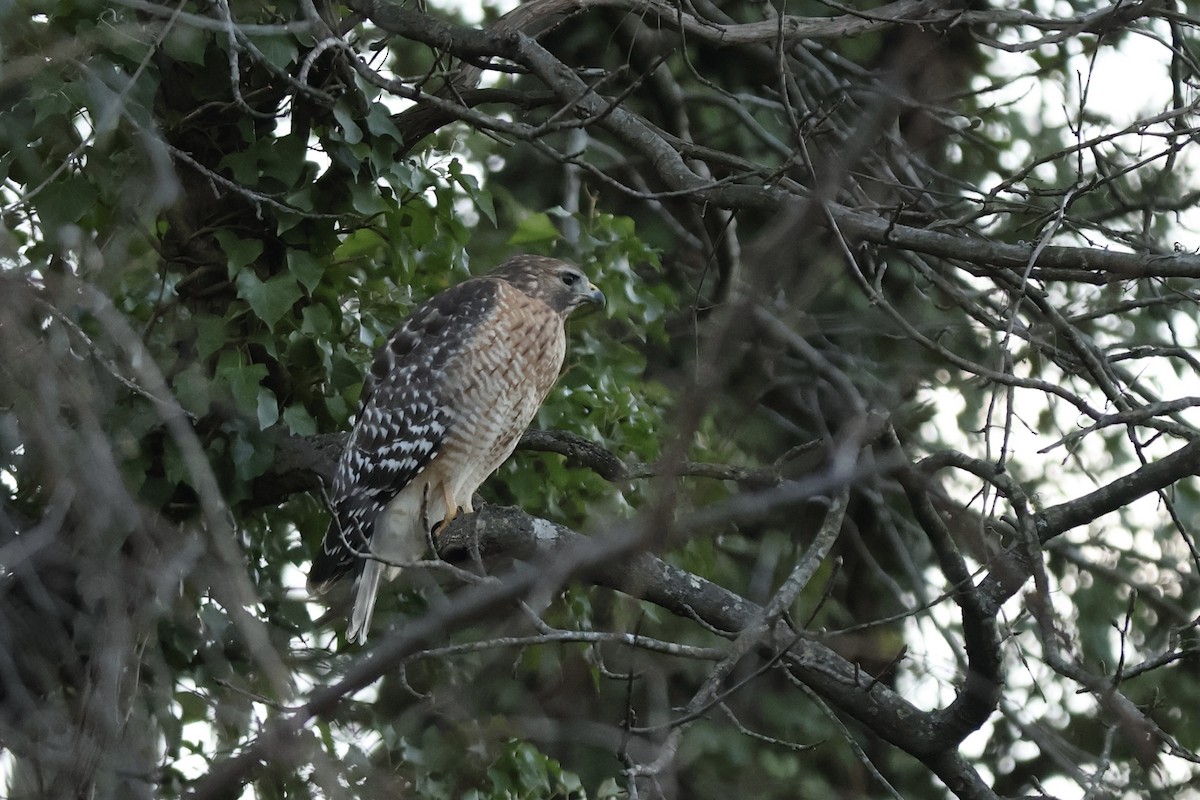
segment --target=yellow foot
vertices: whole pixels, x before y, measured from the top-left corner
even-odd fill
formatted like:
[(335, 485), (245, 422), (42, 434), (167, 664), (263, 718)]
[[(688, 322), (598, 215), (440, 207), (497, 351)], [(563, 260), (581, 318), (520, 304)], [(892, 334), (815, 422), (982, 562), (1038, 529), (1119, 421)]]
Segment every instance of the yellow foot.
[(435, 539), (440, 536), (441, 532), (445, 530), (462, 511), (461, 506), (457, 506), (441, 521), (433, 526), (431, 533)]

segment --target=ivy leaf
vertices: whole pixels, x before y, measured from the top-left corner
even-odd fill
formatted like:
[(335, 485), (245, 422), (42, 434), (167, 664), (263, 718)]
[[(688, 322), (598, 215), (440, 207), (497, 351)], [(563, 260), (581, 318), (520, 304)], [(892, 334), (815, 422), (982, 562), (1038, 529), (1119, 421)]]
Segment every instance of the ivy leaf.
[(363, 137), (362, 131), (344, 102), (339, 102), (334, 106), (333, 113), (335, 118), (342, 130), (342, 140), (349, 144), (356, 144), (362, 141)]
[(376, 136), (386, 136), (401, 142), (403, 138), (391, 117), (391, 112), (386, 105), (378, 102), (373, 102), (366, 117), (367, 129)]
[(257, 416), (258, 408), (260, 383), (268, 374), (266, 366), (261, 364), (244, 364), (239, 353), (230, 351), (222, 354), (217, 367), (217, 379), (228, 386), (237, 409), (244, 414)]
[(226, 320), (211, 314), (198, 314), (192, 319), (196, 329), (196, 338), (195, 343), (197, 355), (201, 360), (205, 360), (222, 349), (229, 342), (233, 336), (232, 332), (227, 328)]
[(35, 197), (38, 213), (44, 223), (51, 228), (77, 222), (96, 204), (98, 194), (94, 187), (84, 178), (78, 175), (72, 175), (49, 184)]
[(280, 414), (275, 394), (267, 387), (260, 386), (257, 395), (257, 417), (260, 429), (264, 430), (272, 426), (278, 421)]
[(285, 409), (282, 415), (282, 419), (292, 434), (299, 436), (308, 436), (317, 433), (317, 424), (311, 414), (301, 405), (293, 405)]
[(211, 400), (209, 379), (204, 374), (199, 364), (193, 363), (174, 376), (172, 383), (175, 396), (181, 406), (186, 410), (198, 416), (202, 416), (208, 412)]
[(252, 42), (271, 64), (281, 69), (286, 69), (296, 60), (298, 52), (295, 42), (291, 37), (281, 36), (271, 36), (252, 39)]
[(333, 328), (333, 317), (325, 306), (313, 304), (305, 307), (302, 312), (301, 332), (312, 336), (329, 337)]
[(254, 239), (242, 239), (226, 230), (217, 230), (214, 235), (227, 257), (227, 275), (231, 280), (245, 267), (256, 261), (263, 251), (263, 241)]
[(350, 186), (351, 198), (351, 204), (353, 208), (364, 216), (368, 217), (392, 210), (392, 205), (387, 202), (382, 193), (382, 187), (359, 181)]
[(234, 439), (231, 448), (231, 453), (234, 463), (236, 476), (243, 481), (248, 481), (264, 473), (273, 461), (274, 457), (274, 449), (269, 441), (264, 441), (265, 437), (260, 434), (253, 437), (238, 437)]
[(414, 246), (423, 247), (434, 239), (436, 235), (436, 221), (435, 212), (427, 205), (420, 202), (407, 202), (403, 210), (403, 229)]
[(386, 244), (385, 240), (374, 230), (367, 228), (360, 228), (347, 236), (334, 252), (334, 258), (339, 261), (350, 261), (371, 255)]
[(560, 232), (555, 226), (549, 215), (545, 213), (532, 214), (519, 222), (515, 231), (509, 239), (508, 243), (512, 245), (545, 242), (551, 242), (560, 238)]
[(485, 190), (481, 190), (473, 195), (476, 206), (483, 215), (495, 226), (498, 224), (493, 198), (490, 192)]
[(481, 188), (479, 182), (475, 176), (463, 171), (457, 158), (451, 163), (448, 171), (453, 180), (463, 189), (481, 213), (495, 226), (497, 222), (493, 199), (490, 192)]
[(257, 316), (272, 330), (278, 321), (291, 310), (292, 306), (304, 295), (295, 277), (289, 274), (276, 275), (263, 282), (250, 270), (243, 270), (238, 273), (236, 281), (239, 296), (246, 301)]
[(288, 252), (287, 259), (289, 271), (309, 293), (313, 293), (324, 274), (326, 266), (324, 261), (303, 250), (292, 249)]
[(180, 61), (198, 65), (203, 65), (207, 39), (199, 30), (185, 25), (177, 25), (171, 27), (161, 44), (162, 51), (173, 59)]

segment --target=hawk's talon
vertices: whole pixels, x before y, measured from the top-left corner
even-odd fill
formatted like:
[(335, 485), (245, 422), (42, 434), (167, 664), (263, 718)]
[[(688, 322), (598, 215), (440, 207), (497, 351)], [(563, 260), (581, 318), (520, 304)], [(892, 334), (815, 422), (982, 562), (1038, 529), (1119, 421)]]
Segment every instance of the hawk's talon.
[(457, 506), (454, 510), (448, 513), (443, 520), (435, 524), (430, 530), (431, 537), (440, 537), (441, 533), (454, 521), (463, 510), (461, 506)]
[(442, 533), (462, 511), (462, 506), (456, 506), (453, 512), (447, 514), (444, 519), (430, 527), (427, 532), (427, 539), (428, 545), (432, 553), (439, 558), (441, 557), (440, 550), (438, 543)]

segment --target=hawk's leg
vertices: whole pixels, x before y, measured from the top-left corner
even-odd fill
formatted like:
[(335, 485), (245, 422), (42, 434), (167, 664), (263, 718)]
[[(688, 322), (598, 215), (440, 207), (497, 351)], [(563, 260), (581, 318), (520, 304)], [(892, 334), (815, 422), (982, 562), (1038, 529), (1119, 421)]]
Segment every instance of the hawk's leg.
[(444, 519), (433, 525), (430, 531), (436, 537), (452, 523), (456, 519), (458, 515), (464, 511), (463, 506), (455, 506), (453, 510), (448, 512)]
[[(442, 489), (444, 503), (447, 510), (444, 518), (429, 529), (430, 543), (434, 553), (441, 555), (437, 545), (437, 541), (442, 533), (464, 509), (453, 500), (447, 486), (443, 482)], [(473, 510), (469, 503), (465, 510), (469, 512)]]
[[(442, 558), (438, 543), (441, 539), (443, 533), (448, 527), (461, 513), (474, 514), (473, 495), (465, 505), (460, 505), (453, 501), (450, 494), (443, 485), (443, 498), (447, 511), (443, 519), (428, 529), (428, 534), (430, 545), (438, 558)], [(476, 535), (468, 537), (468, 548), (478, 575), (485, 576), (489, 573), (483, 563), (478, 539)]]

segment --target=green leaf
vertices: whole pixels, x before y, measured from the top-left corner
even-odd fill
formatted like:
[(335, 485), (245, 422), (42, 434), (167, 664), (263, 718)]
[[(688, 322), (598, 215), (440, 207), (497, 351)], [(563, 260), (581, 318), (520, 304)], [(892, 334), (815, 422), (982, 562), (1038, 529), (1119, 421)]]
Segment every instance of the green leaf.
[(303, 250), (291, 249), (288, 253), (287, 258), (288, 268), (290, 272), (304, 287), (310, 293), (314, 291), (325, 273), (326, 263), (322, 260)]
[(302, 333), (325, 338), (330, 337), (333, 331), (333, 319), (329, 309), (322, 305), (314, 304), (305, 307), (302, 312), (302, 323), (300, 329)]
[(263, 241), (255, 239), (241, 239), (224, 228), (213, 233), (227, 257), (227, 273), (229, 278), (233, 279), (246, 266), (256, 261), (263, 252)]
[(497, 224), (496, 214), (493, 199), (490, 192), (482, 189), (476, 177), (464, 171), (456, 158), (449, 167), (449, 173), (453, 180), (461, 187), (477, 208), (493, 225)]
[(438, 185), (437, 177), (427, 168), (411, 160), (397, 160), (392, 163), (387, 172), (392, 184), (407, 190), (415, 195), (419, 194), (430, 188)]
[[(229, 170), (234, 181), (244, 185), (255, 185), (259, 176), (259, 160), (255, 153), (248, 150), (225, 155), (220, 162), (220, 167), (224, 170)], [(223, 230), (218, 233), (228, 233)]]
[(415, 247), (423, 247), (434, 239), (437, 232), (435, 214), (429, 206), (421, 202), (411, 201), (405, 204), (403, 211), (403, 220), (404, 228), (408, 238)]
[(251, 40), (252, 44), (257, 47), (270, 64), (281, 69), (288, 69), (297, 58), (298, 51), (294, 40), (288, 36), (272, 36), (268, 37), (257, 37)]
[(507, 242), (511, 245), (556, 241), (560, 236), (560, 232), (555, 226), (549, 215), (545, 213), (539, 213), (528, 216), (519, 223), (516, 230)]
[(97, 191), (86, 179), (78, 175), (71, 175), (49, 184), (34, 198), (42, 222), (49, 228), (77, 222), (94, 207), (98, 197)]
[(243, 364), (240, 354), (234, 351), (228, 351), (220, 357), (216, 372), (217, 378), (228, 386), (237, 409), (248, 416), (257, 416), (260, 383), (268, 374), (266, 366), (261, 364)]
[[(57, 79), (45, 74), (33, 76), (29, 86), (30, 95), (25, 101), (31, 103), (34, 123), (40, 123), (48, 119), (73, 113), (77, 101), (72, 98), (72, 93), (62, 86)], [(18, 115), (9, 110), (9, 121), (14, 121)], [(27, 136), (31, 132), (19, 131)]]
[(228, 328), (226, 320), (209, 314), (198, 314), (192, 320), (197, 330), (195, 343), (197, 354), (201, 360), (205, 360), (221, 350), (232, 338), (233, 334)]
[(263, 282), (250, 270), (244, 270), (238, 273), (236, 281), (239, 296), (247, 302), (258, 317), (272, 330), (277, 323), (304, 294), (293, 275), (287, 274), (277, 275)]
[(498, 224), (494, 201), (491, 193), (485, 190), (481, 190), (472, 196), (476, 206), (483, 215), (495, 226)]
[(256, 434), (252, 437), (239, 437), (234, 439), (232, 446), (232, 455), (237, 477), (243, 481), (248, 481), (264, 473), (274, 460), (275, 454), (269, 439), (260, 434)]
[(394, 200), (390, 202), (383, 195), (384, 188), (371, 183), (365, 183), (360, 181), (350, 185), (352, 207), (361, 214), (367, 217), (393, 210), (396, 204)]
[(291, 433), (298, 436), (308, 436), (317, 433), (317, 424), (311, 414), (301, 405), (293, 405), (285, 409), (282, 415), (283, 420)]
[(257, 417), (260, 429), (264, 430), (272, 426), (278, 421), (280, 415), (275, 393), (268, 388), (260, 386), (257, 397)]
[(198, 692), (190, 691), (181, 691), (175, 695), (176, 701), (180, 704), (181, 712), (181, 721), (186, 723), (191, 722), (202, 721), (207, 718), (208, 702)]
[(382, 103), (375, 102), (371, 104), (366, 120), (368, 131), (377, 136), (386, 136), (401, 142), (402, 137), (392, 118), (390, 109)]
[(350, 110), (345, 102), (339, 102), (334, 106), (333, 113), (335, 118), (342, 130), (342, 140), (349, 144), (357, 144), (363, 140), (363, 136), (362, 131), (355, 120)]
[(193, 363), (174, 376), (172, 383), (176, 398), (182, 407), (187, 411), (198, 416), (202, 416), (208, 412), (211, 403), (210, 386), (210, 381), (198, 363)]
[(274, 139), (268, 137), (260, 140), (263, 152), (262, 161), (262, 176), (277, 179), (280, 183), (289, 188), (299, 185), (311, 185), (305, 178), (306, 172), (312, 168), (313, 164), (307, 160), (307, 142), (304, 136), (294, 133)]
[(334, 258), (339, 261), (350, 261), (372, 255), (385, 245), (386, 241), (374, 230), (367, 228), (361, 228), (348, 235), (345, 239), (334, 251)]
[(203, 66), (207, 39), (198, 29), (185, 25), (173, 25), (160, 45), (162, 51), (175, 60)]

